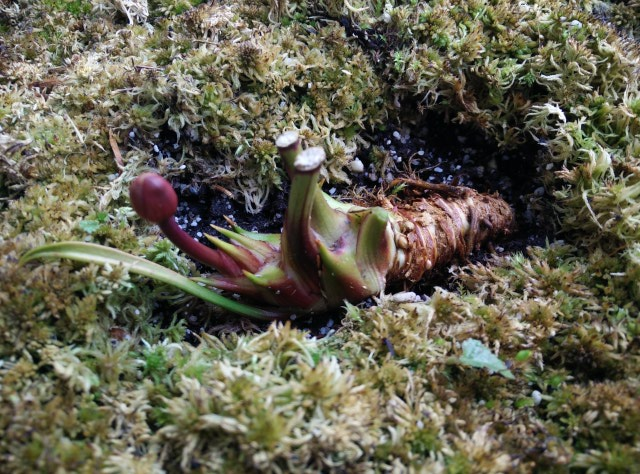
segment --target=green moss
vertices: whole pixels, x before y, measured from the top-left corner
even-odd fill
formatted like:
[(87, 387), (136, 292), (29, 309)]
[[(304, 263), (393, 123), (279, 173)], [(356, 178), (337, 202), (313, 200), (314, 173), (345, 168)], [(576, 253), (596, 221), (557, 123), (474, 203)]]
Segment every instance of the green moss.
[(205, 2), (202, 0), (157, 0), (149, 2), (149, 6), (152, 13), (157, 12), (158, 16), (173, 15), (180, 15), (195, 7)]
[(630, 427), (638, 425), (638, 386), (632, 382), (606, 382), (604, 383), (592, 383), (586, 386), (569, 386), (554, 395), (547, 408), (550, 416), (558, 419), (558, 423), (568, 437), (573, 438), (576, 448), (585, 452), (590, 449), (596, 449), (602, 445), (627, 444), (632, 447), (637, 441), (637, 433)]
[(452, 474), (465, 474), (470, 473), (473, 471), (471, 463), (469, 459), (461, 453), (456, 453), (446, 458), (446, 472)]
[[(388, 471), (406, 469), (458, 472), (621, 472), (638, 463), (638, 354), (640, 287), (638, 143), (640, 104), (638, 88), (637, 3), (439, 1), (435, 2), (261, 2), (151, 1), (148, 24), (130, 24), (113, 2), (47, 1), (8, 4), (0, 12), (0, 430), (0, 453), (5, 469), (14, 472), (64, 471), (155, 472)], [(544, 145), (537, 179), (544, 183), (562, 243), (451, 270), (451, 286), (433, 291), (428, 301), (407, 302), (391, 293), (367, 308), (352, 306), (328, 316), (345, 324), (334, 336), (318, 341), (288, 326), (259, 327), (221, 322), (220, 315), (117, 268), (76, 267), (65, 261), (18, 267), (18, 258), (36, 244), (69, 239), (95, 241), (141, 255), (186, 274), (197, 268), (161, 239), (130, 214), (126, 186), (141, 170), (151, 167), (179, 180), (185, 172), (203, 186), (221, 184), (256, 213), (281, 185), (282, 169), (272, 139), (284, 129), (298, 129), (307, 144), (324, 144), (330, 158), (323, 176), (332, 183), (349, 180), (348, 163), (367, 149), (371, 130), (424, 125), (428, 118), (474, 124), (505, 148), (532, 137)], [(461, 343), (476, 338), (509, 366), (515, 381), (460, 364)], [(184, 341), (187, 314), (218, 337), (204, 333), (196, 346)], [(168, 136), (181, 153), (159, 158), (152, 145)], [(381, 174), (392, 164), (389, 152), (375, 147), (370, 155)], [(109, 133), (113, 136), (125, 166), (117, 166)]]
[(75, 16), (79, 16), (87, 14), (91, 12), (91, 3), (86, 1), (78, 0), (69, 1), (53, 0), (46, 0), (42, 2), (46, 8), (55, 11), (65, 11)]
[(595, 470), (612, 473), (622, 473), (629, 472), (629, 468), (638, 464), (640, 457), (637, 452), (638, 451), (626, 445), (613, 442), (604, 444), (598, 449), (589, 450), (589, 452), (578, 455), (573, 464), (576, 470)]

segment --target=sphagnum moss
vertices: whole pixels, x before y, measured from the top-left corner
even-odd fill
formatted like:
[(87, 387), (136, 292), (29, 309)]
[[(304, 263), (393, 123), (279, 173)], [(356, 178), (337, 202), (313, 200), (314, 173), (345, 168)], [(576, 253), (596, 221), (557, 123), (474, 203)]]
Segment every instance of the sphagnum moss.
[[(634, 3), (595, 5), (609, 25), (592, 16), (588, 2), (376, 2), (216, 2), (183, 12), (187, 2), (150, 2), (147, 24), (133, 24), (113, 2), (4, 2), (0, 7), (0, 400), (0, 463), (10, 472), (296, 471), (363, 471), (554, 472), (623, 472), (638, 464), (638, 273), (638, 47), (635, 42)], [(45, 241), (89, 239), (141, 254), (151, 241), (135, 226), (122, 193), (129, 181), (147, 167), (157, 167), (163, 175), (179, 176), (183, 164), (206, 182), (217, 180), (256, 211), (265, 199), (267, 184), (278, 185), (281, 167), (274, 149), (262, 146), (288, 126), (336, 151), (326, 178), (338, 179), (368, 130), (388, 119), (420, 124), (419, 113), (428, 108), (461, 122), (476, 123), (505, 145), (533, 136), (547, 149), (545, 179), (566, 244), (452, 271), (459, 290), (437, 290), (427, 302), (389, 295), (367, 309), (349, 307), (343, 329), (327, 340), (316, 341), (291, 328), (274, 327), (260, 334), (203, 335), (197, 348), (180, 340), (179, 323), (164, 328), (152, 319), (155, 296), (150, 286), (115, 269), (77, 268), (65, 264), (18, 268), (19, 255)], [(477, 338), (510, 365), (515, 382), (457, 363), (463, 340)], [(158, 132), (176, 137), (184, 154), (159, 154), (152, 149)], [(96, 219), (97, 212), (106, 212), (104, 233), (90, 234), (79, 222)], [(125, 159), (121, 178), (108, 140), (110, 129)], [(185, 265), (185, 259), (160, 252), (156, 256)]]

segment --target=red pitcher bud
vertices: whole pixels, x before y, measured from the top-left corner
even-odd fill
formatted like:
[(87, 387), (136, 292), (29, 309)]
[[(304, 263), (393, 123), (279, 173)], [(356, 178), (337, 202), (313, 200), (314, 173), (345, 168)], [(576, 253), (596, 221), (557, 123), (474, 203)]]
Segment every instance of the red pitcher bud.
[[(206, 265), (216, 268), (224, 275), (240, 276), (243, 269), (236, 263), (231, 256), (217, 250), (212, 249), (195, 240), (180, 227), (173, 217), (177, 210), (178, 200), (176, 193), (168, 181), (156, 173), (147, 172), (140, 175), (130, 184), (130, 200), (135, 211), (143, 218), (159, 226), (166, 236), (179, 248), (195, 259)], [(246, 255), (241, 255), (246, 259), (242, 262), (249, 260)]]
[(140, 175), (130, 184), (130, 199), (133, 207), (140, 216), (149, 221), (156, 224), (162, 223), (173, 216), (177, 210), (178, 200), (176, 193), (168, 181), (156, 173), (148, 172)]

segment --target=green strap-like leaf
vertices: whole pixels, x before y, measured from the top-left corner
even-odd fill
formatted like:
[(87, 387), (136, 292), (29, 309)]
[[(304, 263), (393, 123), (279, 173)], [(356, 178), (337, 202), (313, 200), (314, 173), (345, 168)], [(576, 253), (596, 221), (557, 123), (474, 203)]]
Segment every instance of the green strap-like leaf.
[(204, 287), (184, 276), (160, 265), (115, 249), (91, 243), (75, 242), (61, 242), (35, 248), (25, 254), (21, 259), (21, 264), (38, 259), (55, 258), (63, 258), (88, 263), (95, 263), (105, 265), (125, 265), (129, 271), (163, 282), (210, 303), (232, 312), (257, 319), (270, 320), (284, 317), (287, 315), (277, 311), (258, 308), (234, 301)]

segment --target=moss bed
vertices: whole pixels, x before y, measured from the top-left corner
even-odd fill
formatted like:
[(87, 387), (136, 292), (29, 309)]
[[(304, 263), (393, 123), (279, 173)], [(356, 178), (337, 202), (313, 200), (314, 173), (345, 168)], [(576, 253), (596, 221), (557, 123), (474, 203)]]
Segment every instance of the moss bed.
[[(634, 472), (640, 464), (640, 47), (640, 3), (481, 0), (397, 1), (176, 0), (0, 1), (0, 472), (469, 472)], [(232, 208), (249, 226), (276, 227), (286, 184), (273, 139), (284, 129), (299, 129), (307, 145), (323, 145), (328, 152), (326, 184), (345, 196), (410, 168), (425, 178), (452, 164), (446, 156), (432, 164), (404, 143), (397, 161), (386, 144), (400, 133), (429, 141), (428, 127), (450, 133), (450, 152), (464, 155), (463, 133), (478, 136), (497, 152), (472, 155), (474, 169), (496, 170), (503, 154), (510, 156), (511, 197), (522, 227), (518, 245), (502, 244), (506, 250), (445, 269), (437, 281), (418, 286), (423, 298), (408, 298), (401, 287), (359, 306), (349, 305), (319, 321), (262, 326), (237, 318), (121, 269), (59, 261), (19, 266), (19, 257), (36, 245), (64, 240), (80, 240), (110, 245), (192, 275), (201, 271), (133, 213), (126, 194), (129, 181), (150, 168), (170, 178), (186, 201), (204, 195), (204, 225)], [(462, 341), (474, 337), (508, 365), (514, 379), (461, 363)], [(365, 175), (353, 173), (355, 159), (364, 162)], [(327, 338), (318, 327), (337, 322)], [(498, 177), (486, 187), (500, 192)]]

